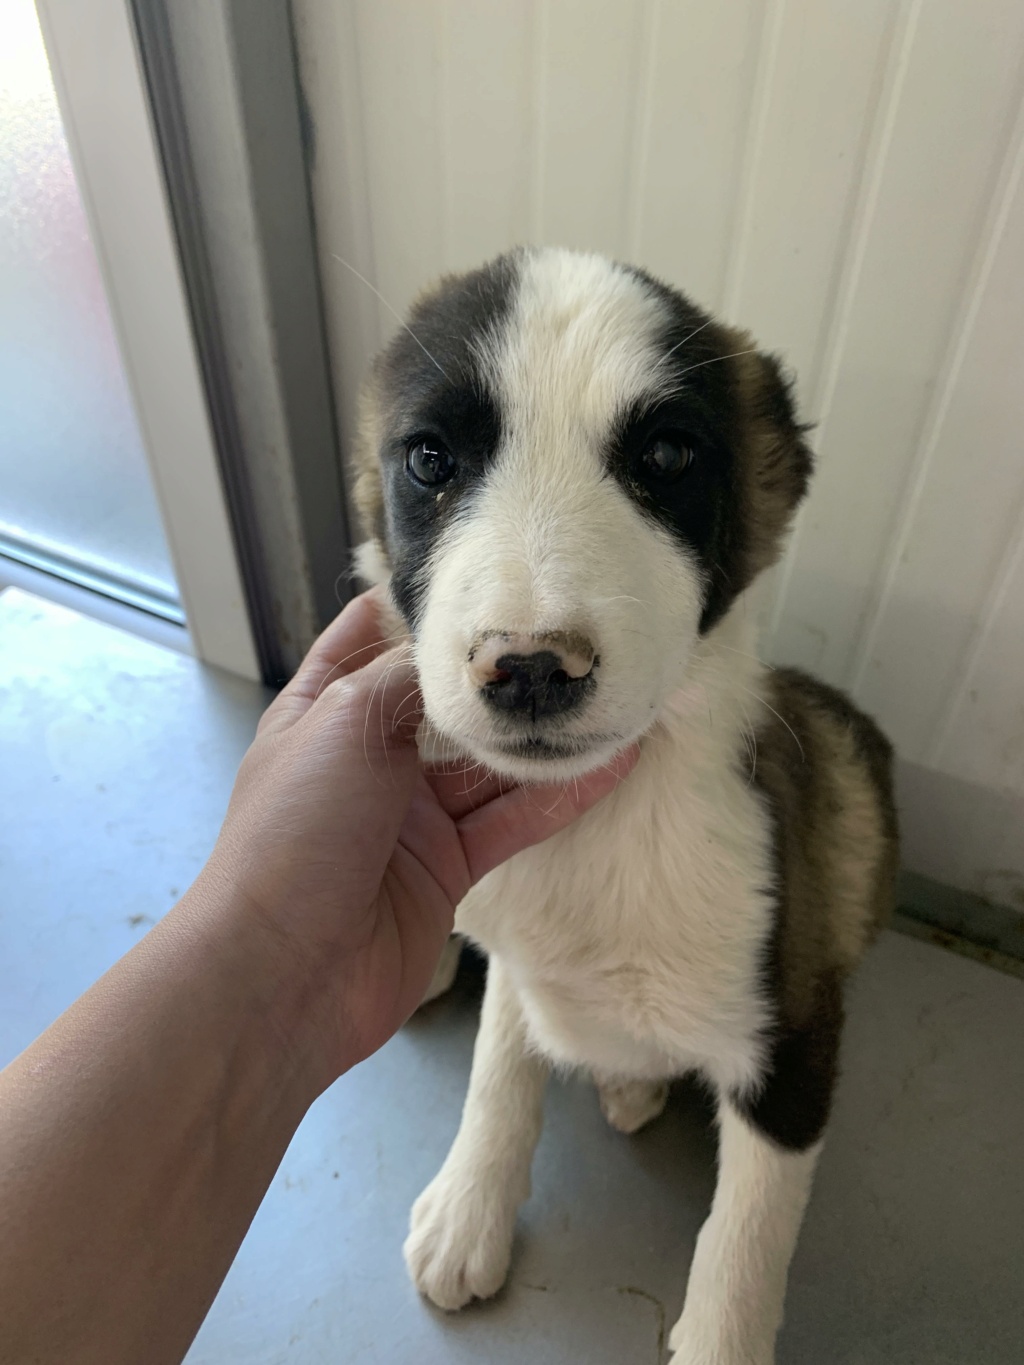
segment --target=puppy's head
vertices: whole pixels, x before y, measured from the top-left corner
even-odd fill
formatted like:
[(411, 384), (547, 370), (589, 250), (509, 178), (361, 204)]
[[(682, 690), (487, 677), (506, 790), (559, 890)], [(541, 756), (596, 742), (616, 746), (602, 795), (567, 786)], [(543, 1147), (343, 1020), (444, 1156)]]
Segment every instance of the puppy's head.
[(754, 351), (749, 337), (719, 324), (647, 274), (593, 256), (553, 250), (519, 250), (467, 275), (449, 278), (417, 302), (403, 330), (377, 360), (365, 390), (356, 490), (361, 513), (391, 576), (392, 595), (414, 638), (427, 718), (451, 747), (519, 780), (561, 780), (594, 768), (648, 729), (668, 695), (682, 684), (696, 642), (720, 620), (738, 593), (775, 557), (791, 515), (804, 492), (812, 460), (795, 422), (788, 389), (774, 360)]

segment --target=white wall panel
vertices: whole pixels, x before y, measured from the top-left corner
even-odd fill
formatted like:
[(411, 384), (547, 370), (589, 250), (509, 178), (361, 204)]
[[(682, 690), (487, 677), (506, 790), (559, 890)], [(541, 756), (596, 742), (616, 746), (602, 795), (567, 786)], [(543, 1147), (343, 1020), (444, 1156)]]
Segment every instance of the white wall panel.
[(620, 0), (539, 0), (536, 42), (536, 107), (534, 119), (535, 196), (531, 227), (533, 238), (590, 248), (610, 254), (620, 254), (628, 220), (634, 123), (641, 79), (641, 38), (643, 5), (625, 4)]
[(728, 290), (720, 302), (729, 315), (783, 354), (799, 377), (801, 397), (808, 419), (819, 418), (824, 363), (853, 233), (861, 225), (857, 210), (864, 188), (872, 140), (887, 93), (886, 75), (902, 36), (899, 13), (888, 0), (864, 0), (856, 25), (850, 25), (847, 7), (813, 0), (794, 0), (781, 5), (770, 80), (765, 81), (761, 111), (749, 142), (758, 144), (750, 169), (744, 204), (738, 206)]
[(535, 102), (535, 46), (539, 40), (539, 16), (535, 5), (468, 4), (446, 0), (441, 11), (444, 28), (444, 64), (439, 74), (444, 94), (444, 117), (437, 131), (444, 150), (444, 269), (458, 269), (496, 254), (512, 242), (530, 238), (538, 178), (536, 153), (542, 140)]
[(597, 249), (644, 265), (751, 330), (796, 369), (804, 414), (817, 421), (818, 475), (787, 558), (766, 585), (771, 657), (804, 665), (853, 691), (886, 725), (901, 750), (909, 864), (1013, 905), (1024, 893), (1024, 523), (1024, 7), (1016, 0), (715, 0), (295, 0), (296, 27), (317, 145), (314, 185), (343, 424), (350, 422), (359, 373), (395, 321), (339, 255), (400, 311), (434, 274), (471, 265), (520, 240)]
[(643, 12), (648, 21), (646, 51), (638, 98), (637, 137), (626, 191), (630, 210), (627, 235), (617, 246), (618, 253), (677, 283), (686, 278), (686, 289), (705, 306), (721, 307), (752, 110), (758, 63), (767, 10), (765, 0), (723, 0), (714, 6), (695, 0), (673, 3), (653, 0)]
[[(1022, 257), (1024, 242), (1024, 119), (1013, 142), (1005, 179), (995, 200), (996, 211), (983, 240), (976, 275), (965, 294), (966, 314), (956, 332), (956, 350), (933, 392), (930, 427), (924, 433), (914, 486), (901, 522), (883, 554), (885, 575), (874, 619), (865, 634), (853, 684), (859, 696), (899, 738), (904, 754), (919, 761), (935, 756), (934, 745), (950, 724), (950, 703), (974, 654), (972, 643), (985, 617), (986, 595), (1006, 581), (1001, 567), (1008, 547), (1015, 551), (1024, 532), (1024, 273)], [(1012, 676), (1024, 702), (1024, 672)], [(953, 770), (973, 779), (977, 774), (960, 763)], [(1008, 606), (1024, 599), (1009, 592)]]
[(1019, 99), (1021, 53), (1024, 48), (1024, 7), (1015, 0), (932, 0), (917, 6), (891, 111), (889, 134), (876, 153), (879, 162), (870, 215), (863, 220), (863, 253), (840, 343), (834, 389), (825, 400), (817, 442), (821, 456), (813, 500), (801, 518), (791, 554), (792, 573), (781, 606), (773, 648), (778, 655), (822, 672), (832, 682), (847, 684), (870, 604), (871, 590), (911, 480), (936, 380), (955, 338), (953, 330)]

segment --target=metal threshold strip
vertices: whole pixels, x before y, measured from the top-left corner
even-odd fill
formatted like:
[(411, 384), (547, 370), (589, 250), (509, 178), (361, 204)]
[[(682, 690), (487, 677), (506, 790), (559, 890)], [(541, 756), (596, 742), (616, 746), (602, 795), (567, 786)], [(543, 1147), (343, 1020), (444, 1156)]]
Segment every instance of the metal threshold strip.
[(5, 534), (0, 534), (0, 555), (30, 568), (76, 585), (179, 626), (186, 626), (185, 612), (177, 598), (156, 588), (143, 585), (136, 580), (88, 564), (50, 549), (45, 550)]

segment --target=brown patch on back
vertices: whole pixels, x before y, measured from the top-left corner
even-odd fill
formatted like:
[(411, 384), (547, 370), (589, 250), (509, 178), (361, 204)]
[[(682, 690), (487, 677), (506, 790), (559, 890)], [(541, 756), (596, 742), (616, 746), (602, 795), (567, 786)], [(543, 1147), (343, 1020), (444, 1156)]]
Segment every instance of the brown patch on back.
[(778, 715), (769, 713), (757, 730), (757, 752), (751, 776), (766, 798), (773, 821), (776, 862), (777, 919), (764, 970), (776, 1013), (764, 1088), (758, 1095), (737, 1099), (740, 1110), (783, 1145), (802, 1149), (818, 1139), (828, 1116), (843, 1017), (842, 986), (892, 911), (898, 851), (897, 825), (891, 778), (892, 748), (876, 726), (841, 693), (795, 670), (783, 669), (769, 673), (767, 701)]
[(897, 844), (897, 829), (891, 777), (892, 748), (876, 726), (841, 693), (796, 670), (783, 668), (769, 674), (769, 704), (779, 713), (760, 727), (754, 780), (768, 798), (776, 821), (778, 869), (783, 910), (779, 929), (785, 1010), (795, 1023), (804, 1016), (815, 978), (825, 968), (847, 973), (855, 967), (891, 909)]

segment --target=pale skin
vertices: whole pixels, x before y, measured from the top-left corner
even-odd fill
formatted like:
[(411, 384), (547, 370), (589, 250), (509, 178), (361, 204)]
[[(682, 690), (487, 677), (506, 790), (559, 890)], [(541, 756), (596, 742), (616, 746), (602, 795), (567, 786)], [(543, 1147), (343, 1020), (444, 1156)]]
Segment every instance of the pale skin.
[(295, 679), (268, 709), (242, 765), (217, 846), (196, 882), (163, 921), (0, 1075), (0, 1364), (161, 1365), (184, 1358), (303, 1114), (326, 1086), (381, 1046), (418, 1006), (452, 926), (455, 906), (473, 883), (506, 858), (560, 830), (611, 790), (636, 761), (631, 751), (575, 787), (509, 789), (478, 772), (423, 773), (413, 740), (419, 715), (415, 673), (406, 657), (381, 642), (375, 602), (369, 594), (351, 604), (316, 643)]

